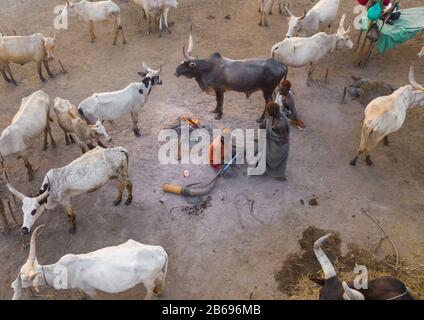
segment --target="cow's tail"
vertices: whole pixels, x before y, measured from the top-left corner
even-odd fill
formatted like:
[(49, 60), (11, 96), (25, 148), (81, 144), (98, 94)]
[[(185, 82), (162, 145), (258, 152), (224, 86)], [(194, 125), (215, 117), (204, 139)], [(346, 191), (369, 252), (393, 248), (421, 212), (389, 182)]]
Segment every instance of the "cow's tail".
[[(385, 113), (371, 121), (368, 125), (364, 123), (362, 130), (362, 135), (361, 140), (360, 151), (364, 152), (366, 151), (370, 151), (378, 141), (376, 141), (371, 145), (369, 145), (370, 140), (374, 139), (378, 139), (378, 135), (385, 131), (384, 124), (391, 120), (391, 117), (389, 113), (385, 112)], [(384, 137), (384, 133), (382, 136)]]
[(165, 257), (166, 259), (165, 264), (163, 268), (163, 276), (161, 281), (160, 288), (159, 292), (161, 292), (163, 291), (165, 287), (165, 283), (168, 267), (168, 261), (169, 259), (167, 253)]

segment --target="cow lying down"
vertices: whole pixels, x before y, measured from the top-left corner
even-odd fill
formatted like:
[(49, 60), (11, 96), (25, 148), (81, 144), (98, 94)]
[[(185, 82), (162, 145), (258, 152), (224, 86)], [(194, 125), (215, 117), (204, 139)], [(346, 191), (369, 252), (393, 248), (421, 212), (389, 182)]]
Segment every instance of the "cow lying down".
[(73, 233), (76, 231), (75, 213), (71, 204), (71, 199), (77, 196), (95, 191), (103, 186), (110, 180), (116, 180), (118, 183), (118, 197), (114, 202), (115, 206), (121, 203), (124, 190), (128, 189), (128, 197), (126, 203), (128, 206), (132, 201), (132, 183), (128, 174), (128, 164), (129, 158), (128, 151), (121, 147), (106, 149), (98, 147), (89, 151), (66, 166), (61, 168), (53, 169), (47, 172), (40, 190), (38, 196), (32, 198), (24, 195), (12, 187), (6, 176), (7, 186), (10, 192), (14, 194), (18, 199), (22, 201), (23, 221), (21, 232), (27, 235), (36, 221), (45, 210), (51, 210), (60, 205), (64, 206), (68, 215), (71, 226), (70, 232)]
[(153, 293), (159, 294), (163, 292), (168, 265), (168, 255), (162, 246), (145, 245), (133, 240), (129, 240), (122, 244), (105, 248), (85, 254), (67, 254), (60, 258), (56, 263), (47, 265), (40, 265), (36, 256), (36, 248), (35, 239), (38, 231), (43, 225), (34, 230), (31, 238), (29, 256), (26, 262), (21, 268), (16, 280), (11, 285), (14, 291), (13, 300), (22, 299), (22, 289), (32, 287), (38, 292), (38, 286), (51, 286), (57, 289), (79, 289), (93, 299), (97, 290), (109, 293), (117, 293), (125, 291), (142, 283), (146, 289), (145, 299), (149, 299)]

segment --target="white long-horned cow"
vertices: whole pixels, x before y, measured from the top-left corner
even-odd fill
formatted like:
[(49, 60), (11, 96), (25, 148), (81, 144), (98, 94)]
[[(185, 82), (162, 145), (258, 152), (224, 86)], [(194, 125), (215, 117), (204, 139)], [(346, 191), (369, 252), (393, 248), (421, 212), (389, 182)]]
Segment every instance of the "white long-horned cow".
[(29, 256), (26, 262), (21, 268), (16, 280), (10, 285), (14, 291), (13, 300), (21, 300), (23, 289), (34, 287), (37, 292), (40, 286), (50, 286), (56, 289), (77, 289), (82, 291), (91, 298), (95, 298), (97, 290), (109, 293), (121, 293), (142, 283), (146, 289), (145, 299), (150, 299), (154, 293), (161, 294), (165, 287), (165, 283), (168, 266), (168, 256), (163, 247), (159, 246), (146, 245), (133, 240), (129, 240), (123, 244), (108, 247), (84, 254), (67, 254), (62, 257), (54, 264), (44, 265), (39, 264), (36, 254), (36, 246), (35, 241), (37, 233), (44, 225), (40, 225), (34, 231), (31, 237)]
[(286, 38), (281, 42), (274, 45), (271, 50), (271, 54), (273, 58), (285, 64), (290, 67), (302, 67), (310, 64), (310, 69), (308, 73), (308, 80), (309, 80), (313, 72), (316, 63), (336, 50), (345, 47), (351, 49), (353, 48), (353, 44), (349, 36), (350, 26), (346, 31), (344, 27), (345, 13), (341, 19), (337, 33), (330, 35), (323, 32), (318, 33), (311, 37), (306, 38), (300, 37), (294, 37)]
[(295, 35), (300, 32), (306, 33), (306, 35), (311, 35), (321, 30), (323, 26), (328, 27), (331, 31), (331, 26), (336, 19), (339, 7), (340, 0), (321, 0), (313, 6), (309, 11), (304, 13), (304, 15), (297, 17), (291, 12), (288, 5), (284, 5), (284, 8), (289, 21), (288, 26), (288, 31), (285, 37), (291, 37)]
[(21, 230), (23, 234), (29, 233), (32, 226), (45, 210), (51, 210), (60, 204), (65, 207), (70, 221), (71, 227), (70, 232), (74, 233), (76, 230), (75, 214), (71, 203), (72, 198), (83, 194), (92, 192), (100, 188), (110, 180), (114, 180), (118, 182), (118, 197), (114, 202), (115, 206), (121, 203), (125, 187), (128, 191), (128, 197), (126, 203), (128, 206), (132, 201), (132, 183), (129, 177), (128, 170), (129, 156), (127, 150), (121, 147), (106, 149), (97, 146), (95, 149), (89, 151), (66, 166), (48, 171), (44, 179), (40, 190), (38, 196), (32, 198), (24, 195), (12, 187), (6, 176), (7, 186), (9, 191), (22, 201), (23, 223)]
[(147, 19), (149, 27), (148, 34), (152, 33), (152, 24), (156, 28), (159, 24), (159, 37), (163, 36), (162, 35), (162, 29), (164, 24), (167, 29), (168, 33), (172, 33), (171, 32), (168, 25), (168, 19), (170, 8), (177, 8), (179, 3), (175, 0), (133, 0), (134, 3), (140, 6), (144, 17)]
[(77, 107), (68, 100), (56, 97), (54, 101), (54, 110), (58, 119), (58, 123), (62, 130), (64, 131), (66, 144), (68, 145), (72, 142), (77, 142), (81, 149), (82, 153), (88, 152), (87, 146), (90, 150), (94, 148), (94, 143), (102, 147), (107, 147), (101, 142), (100, 137), (104, 137), (107, 142), (111, 142), (112, 138), (108, 134), (101, 121), (97, 121), (94, 125), (90, 125), (80, 118)]
[(388, 135), (398, 131), (402, 126), (405, 120), (407, 110), (419, 106), (424, 106), (424, 87), (417, 83), (415, 79), (414, 69), (411, 65), (409, 73), (409, 80), (410, 84), (402, 87), (397, 90), (390, 95), (379, 97), (370, 102), (365, 110), (365, 117), (362, 129), (360, 146), (355, 157), (351, 162), (352, 166), (356, 165), (357, 159), (361, 154), (365, 154), (365, 160), (368, 165), (373, 165), (370, 155), (370, 153), (383, 138), (386, 145), (388, 144)]
[(22, 65), (32, 61), (36, 63), (38, 74), (41, 81), (45, 82), (46, 80), (42, 73), (42, 63), (50, 77), (54, 77), (53, 73), (50, 71), (48, 62), (54, 59), (54, 52), (56, 37), (46, 37), (40, 33), (27, 36), (0, 36), (0, 71), (5, 81), (18, 85), (12, 74), (10, 64), (11, 63)]
[(43, 150), (47, 149), (48, 145), (47, 135), (49, 135), (53, 147), (57, 147), (52, 135), (50, 125), (51, 118), (50, 113), (49, 96), (44, 91), (39, 90), (26, 97), (22, 98), (22, 102), (18, 111), (13, 118), (11, 123), (2, 133), (0, 137), (0, 161), (7, 157), (13, 157), (22, 158), (26, 167), (29, 180), (33, 180), (33, 169), (25, 152), (31, 140), (37, 137), (44, 131), (44, 145)]
[(132, 82), (125, 88), (121, 90), (112, 92), (96, 93), (81, 102), (78, 107), (79, 112), (83, 119), (92, 124), (99, 120), (102, 121), (106, 120), (110, 121), (118, 119), (125, 115), (131, 114), (131, 118), (133, 123), (133, 128), (134, 134), (138, 137), (141, 135), (138, 126), (138, 116), (141, 109), (147, 101), (152, 89), (156, 85), (161, 85), (162, 81), (159, 76), (161, 69), (157, 70), (150, 69), (143, 61), (143, 71), (137, 73), (144, 79), (140, 82)]
[(92, 43), (96, 38), (94, 32), (94, 22), (110, 21), (113, 26), (114, 38), (113, 45), (117, 45), (116, 44), (120, 31), (123, 39), (123, 44), (126, 44), (126, 40), (121, 22), (121, 11), (119, 6), (111, 0), (103, 1), (91, 2), (84, 0), (82, 0), (78, 3), (67, 0), (62, 14), (64, 16), (74, 16), (86, 22), (88, 25), (91, 41)]

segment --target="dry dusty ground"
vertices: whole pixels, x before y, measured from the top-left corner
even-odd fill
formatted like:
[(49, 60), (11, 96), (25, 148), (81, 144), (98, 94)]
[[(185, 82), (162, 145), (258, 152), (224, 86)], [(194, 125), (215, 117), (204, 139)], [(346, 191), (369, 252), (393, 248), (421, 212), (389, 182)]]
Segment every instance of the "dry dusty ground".
[[(275, 11), (269, 19), (270, 28), (258, 27), (257, 0), (180, 0), (180, 8), (171, 12), (172, 34), (165, 33), (162, 39), (146, 34), (146, 23), (141, 34), (137, 27), (138, 13), (134, 4), (127, 0), (116, 0), (122, 9), (128, 44), (113, 46), (110, 26), (96, 25), (97, 41), (89, 44), (87, 30), (76, 20), (71, 20), (70, 30), (57, 33), (57, 54), (69, 72), (58, 76), (44, 84), (40, 83), (33, 64), (12, 67), (19, 86), (15, 87), (0, 80), (0, 130), (5, 128), (19, 107), (21, 98), (38, 89), (44, 89), (52, 98), (59, 96), (77, 104), (92, 93), (119, 89), (136, 80), (143, 60), (155, 67), (163, 65), (163, 86), (155, 89), (140, 116), (141, 139), (135, 138), (130, 129), (130, 119), (123, 119), (107, 126), (114, 139), (110, 145), (127, 147), (131, 153), (130, 172), (135, 186), (133, 206), (112, 207), (116, 191), (111, 183), (94, 193), (78, 197), (74, 202), (77, 216), (78, 230), (75, 235), (69, 234), (66, 216), (62, 207), (47, 213), (47, 227), (38, 240), (38, 258), (40, 263), (52, 263), (66, 253), (81, 253), (124, 242), (130, 238), (144, 243), (161, 245), (169, 252), (170, 263), (166, 290), (162, 299), (284, 299), (288, 296), (279, 290), (275, 277), (287, 255), (300, 251), (298, 241), (307, 227), (314, 226), (339, 232), (344, 253), (351, 242), (367, 247), (379, 239), (380, 234), (376, 226), (360, 211), (366, 207), (382, 224), (397, 243), (401, 256), (410, 259), (412, 266), (424, 264), (424, 144), (424, 110), (411, 110), (402, 129), (391, 137), (390, 147), (378, 146), (373, 155), (375, 166), (367, 167), (362, 160), (355, 169), (348, 164), (359, 143), (364, 108), (349, 99), (346, 104), (334, 103), (323, 97), (318, 87), (305, 85), (306, 69), (290, 69), (289, 78), (293, 82), (296, 99), (307, 126), (304, 131), (292, 130), (287, 183), (281, 183), (266, 177), (248, 177), (243, 167), (228, 178), (220, 181), (211, 195), (211, 205), (198, 215), (187, 215), (180, 206), (189, 206), (184, 199), (163, 193), (160, 186), (165, 182), (193, 182), (213, 176), (213, 169), (190, 165), (191, 178), (183, 178), (184, 166), (162, 166), (157, 162), (158, 132), (164, 122), (190, 111), (197, 117), (215, 127), (256, 128), (255, 120), (263, 109), (262, 97), (258, 92), (248, 100), (241, 94), (231, 93), (226, 95), (223, 119), (217, 122), (209, 111), (215, 99), (202, 93), (194, 81), (174, 78), (173, 74), (182, 57), (181, 49), (187, 38), (189, 4), (194, 25), (195, 55), (203, 57), (217, 51), (231, 58), (267, 57), (272, 45), (283, 38), (287, 27), (286, 20)], [(317, 70), (315, 77), (323, 77), (326, 67), (330, 68), (329, 95), (339, 98), (342, 88), (349, 83), (349, 73), (387, 81), (396, 87), (406, 84), (410, 62), (415, 61), (417, 79), (424, 84), (424, 61), (417, 61), (416, 54), (424, 41), (414, 40), (384, 55), (375, 55), (365, 70), (354, 68), (351, 63), (352, 52), (341, 51), (324, 60)], [(18, 34), (42, 33), (53, 34), (53, 6), (64, 2), (57, 0), (2, 0), (0, 4), (1, 27), (9, 34), (14, 28)], [(65, 146), (63, 134), (54, 123), (54, 134), (59, 145), (57, 149), (41, 152), (41, 136), (29, 149), (33, 163), (38, 169), (35, 181), (28, 183), (22, 161), (7, 161), (14, 185), (25, 193), (32, 194), (38, 190), (44, 175), (50, 168), (63, 166), (80, 155), (77, 146)], [(27, 256), (27, 250), (22, 250), (19, 232), (18, 227), (7, 235), (0, 234), (0, 299), (9, 299), (12, 295), (10, 285)], [(143, 289), (139, 287), (124, 294), (107, 298), (143, 298)], [(354, 0), (342, 0), (342, 6), (352, 23)], [(311, 0), (304, 0), (292, 5), (297, 13), (312, 5)], [(54, 298), (80, 298), (77, 293), (56, 292)], [(408, 7), (422, 5), (422, 0), (404, 0), (401, 5)], [(254, 201), (254, 218), (249, 212), (249, 204), (243, 194)], [(393, 252), (387, 243), (379, 252), (382, 256)], [(317, 197), (318, 206), (309, 206), (308, 200)]]

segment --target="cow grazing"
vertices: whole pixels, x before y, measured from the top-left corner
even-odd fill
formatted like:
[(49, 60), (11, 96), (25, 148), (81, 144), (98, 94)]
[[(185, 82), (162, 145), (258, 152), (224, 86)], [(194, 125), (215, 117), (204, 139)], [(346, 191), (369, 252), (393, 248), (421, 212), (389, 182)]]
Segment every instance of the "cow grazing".
[(116, 45), (117, 40), (120, 32), (121, 32), (124, 45), (126, 41), (123, 28), (121, 22), (121, 12), (119, 6), (111, 0), (103, 1), (91, 2), (83, 0), (77, 3), (71, 2), (67, 0), (62, 15), (65, 16), (74, 16), (86, 22), (88, 25), (91, 41), (92, 43), (96, 38), (94, 32), (94, 22), (110, 21), (112, 23), (113, 27), (114, 38), (113, 45)]
[(168, 17), (170, 8), (177, 8), (179, 3), (175, 0), (133, 0), (133, 2), (141, 7), (141, 10), (144, 16), (147, 20), (149, 25), (148, 34), (152, 33), (152, 24), (155, 29), (159, 24), (159, 37), (163, 36), (162, 35), (163, 23), (167, 29), (168, 33), (172, 33), (171, 32), (168, 25)]
[(290, 37), (294, 36), (298, 33), (302, 32), (308, 35), (312, 35), (320, 31), (323, 26), (328, 27), (331, 31), (331, 26), (336, 19), (340, 2), (340, 0), (321, 0), (313, 6), (309, 11), (304, 13), (304, 15), (297, 17), (289, 10), (289, 5), (285, 5), (284, 8), (289, 21), (288, 30), (286, 37)]
[(417, 53), (418, 57), (422, 58), (420, 57), (424, 57), (424, 46), (418, 54)]
[(107, 120), (111, 121), (120, 118), (125, 115), (131, 114), (131, 118), (133, 123), (133, 129), (134, 133), (137, 137), (141, 136), (138, 126), (138, 116), (141, 109), (147, 101), (152, 90), (155, 85), (161, 85), (162, 81), (159, 76), (161, 69), (157, 70), (153, 70), (144, 63), (143, 64), (143, 71), (137, 73), (144, 79), (140, 82), (135, 82), (131, 83), (125, 88), (121, 90), (113, 92), (97, 93), (86, 99), (79, 104), (78, 109), (81, 116), (87, 121), (92, 124), (99, 120), (102, 121)]
[(357, 101), (364, 107), (365, 107), (373, 100), (381, 96), (391, 95), (395, 91), (390, 85), (384, 82), (380, 81), (372, 81), (365, 79), (355, 77), (351, 76), (353, 83), (349, 86), (348, 91), (350, 95), (353, 99)]
[[(260, 13), (260, 17), (259, 26), (263, 26), (262, 25), (267, 27), (268, 25), (266, 14), (272, 15), (272, 11), (275, 0), (259, 0), (259, 7), (258, 12)], [(279, 10), (280, 14), (284, 14), (283, 13), (281, 9), (281, 3), (279, 3)]]
[(21, 230), (23, 234), (29, 233), (32, 226), (45, 210), (51, 210), (60, 204), (65, 207), (70, 221), (71, 227), (70, 232), (74, 233), (76, 229), (75, 215), (71, 203), (72, 198), (87, 193), (92, 192), (100, 188), (110, 180), (114, 180), (118, 182), (118, 197), (114, 202), (115, 206), (121, 203), (124, 190), (128, 189), (128, 197), (126, 203), (128, 206), (132, 201), (132, 184), (128, 174), (128, 151), (121, 147), (106, 149), (97, 146), (95, 149), (89, 151), (66, 166), (61, 168), (51, 170), (47, 172), (38, 196), (32, 198), (24, 195), (12, 187), (9, 181), (7, 181), (7, 186), (10, 192), (22, 201), (23, 223)]
[(372, 165), (373, 163), (369, 154), (383, 138), (386, 145), (388, 144), (388, 135), (398, 131), (402, 126), (405, 120), (407, 110), (414, 107), (420, 106), (424, 106), (424, 87), (418, 84), (415, 79), (413, 66), (411, 66), (409, 73), (409, 80), (410, 84), (402, 87), (397, 90), (390, 95), (377, 98), (368, 105), (365, 110), (365, 117), (362, 129), (360, 146), (355, 157), (350, 164), (355, 167), (358, 158), (361, 154), (365, 154), (365, 160), (368, 165)]
[(12, 120), (12, 122), (2, 133), (0, 137), (0, 161), (9, 156), (15, 156), (23, 159), (26, 167), (29, 180), (33, 180), (33, 169), (27, 157), (24, 153), (31, 139), (38, 137), (44, 131), (44, 143), (43, 150), (47, 150), (48, 144), (47, 135), (49, 135), (53, 147), (57, 147), (52, 135), (50, 125), (51, 120), (50, 115), (49, 97), (44, 91), (39, 90), (22, 99), (21, 105), (18, 111)]
[(309, 81), (313, 72), (316, 63), (336, 50), (345, 47), (352, 49), (353, 48), (353, 44), (348, 35), (350, 27), (346, 30), (344, 28), (345, 14), (341, 17), (339, 28), (336, 34), (330, 35), (323, 32), (318, 33), (313, 36), (308, 38), (296, 37), (287, 38), (273, 46), (271, 50), (271, 54), (273, 58), (285, 64), (290, 67), (302, 67), (310, 63), (310, 69), (308, 73), (308, 81)]
[(53, 73), (50, 71), (48, 62), (54, 59), (54, 50), (56, 41), (56, 37), (46, 37), (40, 33), (27, 36), (0, 36), (0, 71), (5, 81), (10, 82), (17, 86), (17, 83), (12, 74), (10, 66), (10, 63), (13, 63), (23, 65), (29, 62), (35, 62), (36, 64), (39, 77), (42, 82), (46, 81), (42, 73), (42, 64), (43, 64), (50, 78), (54, 77)]
[[(41, 225), (34, 230), (31, 238), (29, 255), (26, 263), (22, 266), (16, 280), (10, 285), (14, 291), (13, 300), (21, 299), (23, 289), (33, 287), (38, 292), (39, 286), (50, 286), (56, 289), (77, 289), (82, 291), (91, 298), (95, 298), (97, 290), (109, 293), (121, 293), (142, 283), (146, 289), (145, 299), (150, 299), (154, 293), (159, 295), (164, 290), (168, 264), (168, 255), (162, 246), (145, 245), (133, 240), (129, 240), (122, 244), (104, 248), (85, 254), (67, 254), (62, 257), (54, 264), (44, 265), (39, 264), (36, 254), (36, 241), (37, 232), (45, 225)], [(62, 273), (66, 269), (66, 274)]]
[(81, 149), (82, 153), (84, 153), (88, 151), (87, 147), (93, 150), (95, 141), (100, 147), (106, 147), (101, 143), (100, 137), (104, 137), (109, 143), (113, 140), (108, 134), (101, 121), (97, 121), (94, 125), (90, 125), (80, 118), (77, 107), (72, 104), (69, 100), (65, 100), (58, 97), (54, 101), (54, 108), (58, 121), (59, 125), (64, 132), (66, 144), (68, 145), (72, 142), (77, 142)]
[[(281, 80), (287, 78), (288, 69), (284, 64), (273, 59), (232, 60), (221, 56), (221, 53), (214, 53), (209, 59), (198, 59), (191, 56), (193, 48), (193, 39), (190, 32), (188, 51), (183, 46), (183, 53), (184, 59), (177, 68), (175, 75), (178, 77), (183, 76), (190, 79), (195, 79), (202, 91), (211, 94), (215, 94), (217, 105), (214, 111), (216, 114), (215, 119), (221, 119), (223, 112), (224, 93), (228, 91), (233, 91), (245, 93), (247, 98), (253, 93), (257, 91), (262, 91), (266, 103), (272, 101), (272, 97), (274, 90)], [(261, 120), (265, 114), (265, 109), (261, 117)]]
[(376, 279), (369, 281), (367, 289), (353, 289), (351, 284), (347, 284), (344, 280), (343, 282), (339, 279), (331, 262), (322, 249), (321, 246), (332, 234), (330, 233), (317, 240), (314, 244), (314, 252), (322, 268), (324, 275), (324, 279), (312, 278), (309, 279), (321, 286), (319, 297), (320, 300), (413, 300), (415, 299), (403, 282), (396, 278), (389, 276), (380, 277)]

